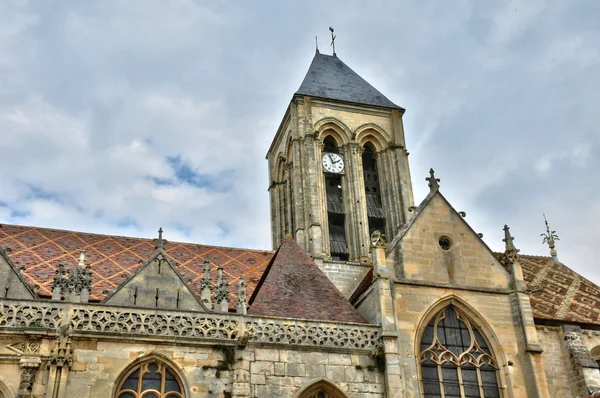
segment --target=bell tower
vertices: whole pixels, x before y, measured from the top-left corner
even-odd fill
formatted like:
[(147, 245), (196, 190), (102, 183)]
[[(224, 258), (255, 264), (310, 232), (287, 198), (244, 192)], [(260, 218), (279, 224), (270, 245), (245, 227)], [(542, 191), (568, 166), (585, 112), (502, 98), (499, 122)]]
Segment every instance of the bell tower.
[(413, 195), (402, 121), (404, 110), (392, 102), (358, 75), (336, 56), (324, 55), (317, 50), (309, 69), (298, 91), (294, 94), (267, 154), (269, 164), (272, 241), (275, 248), (279, 246), (284, 236), (290, 234), (307, 253), (318, 258), (347, 261), (369, 261), (371, 247), (370, 234), (376, 230), (385, 233), (390, 241), (407, 220), (409, 207), (413, 205)]

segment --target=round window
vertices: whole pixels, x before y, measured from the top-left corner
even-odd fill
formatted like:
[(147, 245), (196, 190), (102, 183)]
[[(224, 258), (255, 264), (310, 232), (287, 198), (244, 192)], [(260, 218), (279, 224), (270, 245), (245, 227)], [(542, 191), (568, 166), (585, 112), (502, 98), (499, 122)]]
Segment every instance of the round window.
[(439, 238), (439, 245), (442, 249), (447, 251), (451, 249), (452, 245), (452, 242), (449, 237), (445, 236), (443, 236)]

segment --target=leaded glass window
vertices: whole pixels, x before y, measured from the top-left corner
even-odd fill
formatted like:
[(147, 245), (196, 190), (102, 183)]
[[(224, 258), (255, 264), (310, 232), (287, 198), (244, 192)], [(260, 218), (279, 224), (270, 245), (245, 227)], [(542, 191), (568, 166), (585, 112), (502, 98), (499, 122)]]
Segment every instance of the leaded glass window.
[(420, 346), (421, 381), (425, 398), (500, 398), (500, 391), (498, 385), (498, 367), (491, 350), (482, 334), (469, 320), (465, 315), (453, 306), (449, 306), (437, 314), (428, 324), (422, 336)]
[(118, 389), (116, 398), (166, 398), (173, 397), (184, 398), (185, 396), (183, 387), (180, 380), (172, 370), (162, 362), (153, 359), (142, 363), (130, 370), (122, 380)]

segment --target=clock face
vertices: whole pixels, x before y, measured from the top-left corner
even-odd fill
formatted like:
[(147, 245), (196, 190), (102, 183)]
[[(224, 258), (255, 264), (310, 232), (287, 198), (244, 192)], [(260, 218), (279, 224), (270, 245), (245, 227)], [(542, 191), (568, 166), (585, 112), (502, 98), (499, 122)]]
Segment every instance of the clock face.
[(333, 173), (341, 173), (344, 168), (344, 162), (341, 156), (335, 153), (324, 153), (322, 160), (323, 168), (327, 171)]

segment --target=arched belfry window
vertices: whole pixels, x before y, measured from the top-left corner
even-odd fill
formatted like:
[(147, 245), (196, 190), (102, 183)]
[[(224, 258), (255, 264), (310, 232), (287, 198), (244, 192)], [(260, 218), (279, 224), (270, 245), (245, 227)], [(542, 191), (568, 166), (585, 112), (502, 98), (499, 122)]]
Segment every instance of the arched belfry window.
[(488, 343), (476, 326), (459, 310), (453, 306), (448, 306), (433, 317), (427, 326), (421, 338), (420, 347), (420, 360), (423, 394), (425, 398), (461, 398), (465, 397), (494, 398), (501, 396), (498, 384), (498, 367)]
[(176, 397), (181, 398), (185, 397), (184, 389), (181, 381), (173, 370), (168, 366), (162, 362), (156, 359), (151, 359), (141, 363), (127, 371), (119, 382), (115, 398), (163, 398)]
[[(349, 260), (349, 252), (346, 239), (345, 230), (345, 213), (343, 201), (342, 176), (338, 173), (325, 172), (325, 187), (326, 191), (328, 220), (330, 247), (330, 253), (333, 259), (344, 260)], [(324, 140), (323, 154), (332, 153), (339, 153), (338, 146), (332, 137), (328, 136)]]
[(378, 169), (375, 153), (375, 149), (371, 143), (368, 143), (363, 146), (362, 160), (365, 191), (367, 206), (367, 210), (369, 229), (370, 234), (377, 230), (385, 234), (385, 228), (386, 222), (381, 197)]

